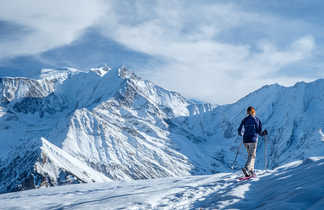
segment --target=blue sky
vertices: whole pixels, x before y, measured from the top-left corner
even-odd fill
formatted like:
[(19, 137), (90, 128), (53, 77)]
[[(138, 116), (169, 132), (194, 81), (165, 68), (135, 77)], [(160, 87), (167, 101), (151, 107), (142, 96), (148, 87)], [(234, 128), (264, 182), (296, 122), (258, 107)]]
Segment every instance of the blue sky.
[(57, 68), (69, 66), (84, 69), (107, 64), (115, 67), (124, 64), (141, 76), (169, 89), (175, 90), (187, 97), (220, 104), (231, 103), (249, 93), (267, 84), (278, 83), (284, 85), (291, 85), (298, 81), (310, 81), (324, 77), (323, 65), (324, 45), (323, 13), (324, 3), (319, 0), (305, 1), (299, 0), (273, 1), (250, 0), (220, 1), (208, 0), (203, 1), (185, 0), (154, 1), (144, 0), (140, 1), (126, 0), (62, 1), (22, 0), (1, 2), (0, 11), (0, 76), (37, 76), (42, 68)]

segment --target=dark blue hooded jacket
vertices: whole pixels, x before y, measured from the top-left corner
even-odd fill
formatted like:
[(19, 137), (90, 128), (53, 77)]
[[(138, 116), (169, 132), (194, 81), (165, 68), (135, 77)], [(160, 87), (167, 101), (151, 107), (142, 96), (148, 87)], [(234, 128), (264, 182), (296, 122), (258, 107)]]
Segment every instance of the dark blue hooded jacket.
[(239, 136), (240, 135), (242, 135), (242, 128), (244, 127), (243, 143), (253, 143), (257, 141), (258, 139), (258, 135), (262, 135), (262, 124), (260, 120), (256, 117), (254, 117), (250, 115), (249, 115), (243, 119), (238, 129)]

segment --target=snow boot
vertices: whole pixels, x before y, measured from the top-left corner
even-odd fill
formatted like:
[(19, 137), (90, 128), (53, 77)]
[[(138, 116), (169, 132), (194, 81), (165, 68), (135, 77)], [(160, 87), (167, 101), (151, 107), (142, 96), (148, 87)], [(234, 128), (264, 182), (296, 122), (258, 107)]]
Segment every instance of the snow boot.
[(255, 177), (256, 176), (255, 171), (250, 170), (249, 173), (249, 174), (251, 177)]
[(248, 169), (246, 169), (245, 167), (241, 169), (245, 176), (245, 177), (249, 177), (250, 175)]

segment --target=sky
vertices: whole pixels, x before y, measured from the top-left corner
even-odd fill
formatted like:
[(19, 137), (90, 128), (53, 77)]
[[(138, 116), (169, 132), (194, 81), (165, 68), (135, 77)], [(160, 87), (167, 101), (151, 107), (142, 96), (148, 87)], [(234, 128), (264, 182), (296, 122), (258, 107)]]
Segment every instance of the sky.
[(318, 0), (305, 1), (301, 0), (272, 1), (252, 0), (167, 0), (134, 0), (97, 0), (89, 1), (83, 0), (55, 1), (33, 0), (1, 1), (0, 14), (0, 76), (17, 76), (36, 77), (42, 68), (53, 68), (74, 67), (84, 70), (106, 64), (115, 67), (124, 65), (143, 78), (150, 80), (165, 88), (177, 91), (186, 97), (218, 104), (232, 103), (264, 85), (276, 83), (287, 86), (300, 81), (312, 81), (324, 77), (324, 38), (323, 18), (324, 1)]

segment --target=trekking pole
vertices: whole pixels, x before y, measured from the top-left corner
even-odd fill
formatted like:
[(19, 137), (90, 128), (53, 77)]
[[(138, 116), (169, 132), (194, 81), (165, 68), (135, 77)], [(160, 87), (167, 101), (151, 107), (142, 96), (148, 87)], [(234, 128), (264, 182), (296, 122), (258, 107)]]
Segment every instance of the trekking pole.
[(266, 149), (267, 135), (265, 135), (264, 138), (264, 162), (265, 160), (264, 166), (264, 170), (268, 169), (267, 168), (267, 155), (266, 157), (267, 153), (266, 155)]
[(238, 155), (239, 152), (242, 145), (242, 143), (241, 141), (239, 148), (238, 146), (238, 150), (237, 150), (235, 158), (232, 164), (231, 169), (234, 169), (234, 166), (236, 162)]

